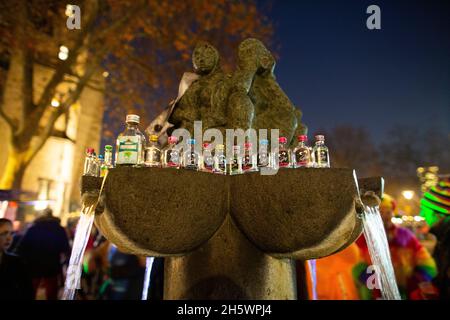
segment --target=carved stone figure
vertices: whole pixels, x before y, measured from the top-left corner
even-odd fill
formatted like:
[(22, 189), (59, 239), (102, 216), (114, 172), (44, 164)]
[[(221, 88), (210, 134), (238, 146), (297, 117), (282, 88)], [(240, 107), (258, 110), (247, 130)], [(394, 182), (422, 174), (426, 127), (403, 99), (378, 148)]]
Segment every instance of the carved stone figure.
[(195, 73), (199, 76), (189, 87), (178, 102), (171, 115), (168, 121), (174, 124), (175, 128), (185, 128), (193, 134), (193, 122), (196, 120), (202, 120), (204, 129), (222, 127), (226, 127), (226, 118), (227, 90), (226, 77), (220, 66), (220, 58), (217, 49), (207, 42), (199, 42), (194, 50), (192, 59)]
[(160, 117), (177, 128), (185, 128), (193, 134), (193, 122), (200, 119), (203, 123), (203, 129), (216, 128), (225, 133), (226, 128), (280, 129), (280, 134), (287, 137), (290, 142), (294, 135), (306, 133), (306, 127), (301, 122), (301, 111), (296, 109), (276, 81), (274, 74), (275, 60), (270, 52), (259, 40), (250, 38), (243, 41), (238, 47), (238, 64), (236, 70), (230, 75), (225, 75), (220, 65), (220, 57), (216, 48), (207, 42), (199, 42), (194, 50), (192, 60), (196, 77), (192, 77), (185, 90), (179, 94), (169, 111), (170, 113)]

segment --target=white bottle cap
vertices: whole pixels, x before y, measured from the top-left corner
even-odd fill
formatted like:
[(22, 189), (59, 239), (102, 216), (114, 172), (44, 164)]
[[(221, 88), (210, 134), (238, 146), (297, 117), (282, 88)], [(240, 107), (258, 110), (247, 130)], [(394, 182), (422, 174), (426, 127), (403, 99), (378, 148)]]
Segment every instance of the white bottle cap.
[(324, 135), (316, 135), (315, 137), (317, 141), (324, 141)]
[(126, 116), (126, 120), (127, 124), (129, 122), (140, 123), (140, 117), (137, 115), (131, 114)]

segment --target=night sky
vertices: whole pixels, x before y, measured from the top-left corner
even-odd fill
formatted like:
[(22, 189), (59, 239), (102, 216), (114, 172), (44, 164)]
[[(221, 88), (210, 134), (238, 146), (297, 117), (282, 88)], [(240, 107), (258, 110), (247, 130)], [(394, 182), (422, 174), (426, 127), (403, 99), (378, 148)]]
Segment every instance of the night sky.
[[(300, 107), (304, 114), (304, 122), (308, 125), (310, 135), (320, 128), (329, 129), (341, 123), (367, 127), (377, 142), (385, 138), (387, 130), (400, 124), (419, 126), (436, 126), (450, 133), (450, 1), (402, 1), (398, 0), (380, 1), (349, 0), (279, 1), (274, 0), (269, 14), (276, 27), (275, 38), (279, 46), (279, 58), (275, 72), (279, 83), (295, 105)], [(381, 30), (368, 30), (366, 26), (367, 15), (366, 10), (370, 4), (377, 4), (381, 10)]]

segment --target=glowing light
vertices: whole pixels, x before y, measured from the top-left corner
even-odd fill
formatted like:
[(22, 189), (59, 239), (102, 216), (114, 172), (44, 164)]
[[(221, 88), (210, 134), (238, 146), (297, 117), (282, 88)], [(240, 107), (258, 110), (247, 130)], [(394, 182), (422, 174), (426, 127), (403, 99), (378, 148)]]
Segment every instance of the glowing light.
[(105, 70), (102, 74), (104, 78), (105, 76), (105, 78), (109, 76), (109, 73), (106, 71)]
[(37, 211), (41, 211), (47, 208), (49, 204), (49, 201), (47, 200), (37, 200), (39, 201), (35, 201), (34, 205), (34, 209)]
[(414, 191), (408, 190), (406, 190), (402, 192), (403, 197), (408, 200), (411, 200), (414, 196)]
[(56, 108), (60, 106), (60, 102), (56, 99), (52, 99), (51, 104), (51, 106)]
[(59, 53), (58, 54), (58, 58), (61, 60), (66, 60), (68, 57), (69, 53), (69, 49), (65, 46), (61, 45), (59, 49), (60, 49)]

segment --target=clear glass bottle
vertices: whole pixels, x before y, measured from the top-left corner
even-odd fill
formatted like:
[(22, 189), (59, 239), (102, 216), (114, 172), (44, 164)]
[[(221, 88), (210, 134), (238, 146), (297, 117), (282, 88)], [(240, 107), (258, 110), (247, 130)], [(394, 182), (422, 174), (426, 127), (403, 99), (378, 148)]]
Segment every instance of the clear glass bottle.
[(269, 141), (266, 139), (261, 139), (259, 142), (259, 146), (257, 160), (257, 165), (259, 168), (264, 167), (270, 167), (271, 165), (271, 158), (270, 153), (268, 149), (269, 145)]
[(93, 158), (94, 149), (92, 148), (87, 148), (86, 151), (86, 155), (84, 164), (84, 168), (83, 175), (92, 176), (93, 174), (92, 168), (94, 159)]
[(127, 127), (123, 132), (118, 135), (116, 146), (116, 157), (115, 161), (116, 165), (140, 165), (144, 163), (144, 157), (146, 141), (145, 137), (139, 129), (138, 127), (140, 119), (138, 115), (127, 115), (126, 120)]
[(219, 144), (215, 146), (214, 161), (214, 168), (213, 172), (217, 174), (221, 174), (226, 175), (227, 171), (227, 162), (226, 157), (224, 153), (224, 146), (223, 144)]
[(196, 140), (194, 139), (188, 139), (187, 144), (187, 150), (184, 152), (183, 157), (183, 166), (185, 169), (194, 170), (199, 170), (199, 160), (200, 158), (198, 153), (195, 149)]
[(327, 146), (325, 146), (324, 141), (325, 140), (323, 135), (316, 135), (315, 138), (316, 140), (315, 145), (313, 149), (314, 158), (315, 162), (314, 167), (321, 168), (329, 168), (330, 166), (330, 162), (329, 151)]
[(158, 136), (156, 135), (150, 135), (148, 144), (145, 151), (145, 166), (150, 167), (161, 167), (161, 150), (160, 146), (158, 142)]
[(244, 172), (249, 172), (258, 171), (257, 160), (257, 155), (254, 151), (252, 155), (252, 143), (249, 142), (244, 144), (244, 155), (243, 159), (242, 168)]
[(292, 156), (292, 160), (294, 168), (310, 167), (312, 163), (311, 160), (311, 152), (310, 148), (306, 145), (307, 137), (306, 135), (299, 135), (297, 138), (298, 142), (299, 142), (297, 146), (294, 148)]
[(233, 146), (232, 152), (232, 156), (228, 162), (228, 171), (230, 175), (234, 175), (241, 174), (243, 173), (242, 168), (242, 157), (240, 153), (240, 146)]
[(92, 167), (91, 165), (92, 174), (93, 176), (100, 177), (101, 175), (101, 167), (103, 160), (103, 156), (99, 155), (97, 158), (97, 154), (94, 152), (93, 151), (92, 158)]
[(214, 159), (213, 154), (211, 149), (211, 145), (209, 142), (205, 142), (202, 147), (203, 147), (201, 166), (201, 171), (212, 173), (214, 168)]
[(99, 175), (100, 177), (104, 177), (103, 166), (104, 168), (104, 156), (100, 154), (97, 161), (99, 170)]
[(104, 160), (101, 166), (100, 167), (100, 176), (103, 177), (104, 177), (109, 169), (113, 167), (112, 160), (112, 148), (114, 148), (110, 145), (106, 145), (105, 148), (104, 156)]
[(163, 154), (163, 167), (168, 168), (175, 168), (179, 169), (181, 164), (181, 161), (180, 152), (176, 147), (177, 141), (178, 143), (178, 138), (175, 136), (170, 136), (168, 140), (169, 143), (167, 147), (164, 149)]
[[(279, 137), (279, 145), (277, 149), (274, 156), (278, 157), (278, 168), (287, 168), (291, 167), (291, 153), (288, 147), (287, 146), (287, 138), (285, 137)], [(274, 167), (276, 167), (276, 163), (274, 163)]]

